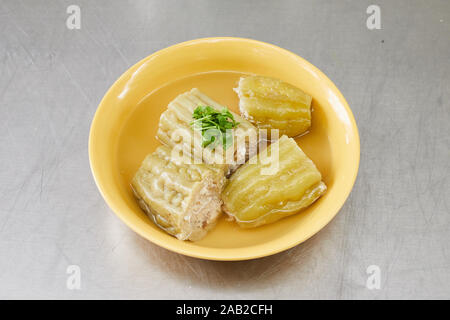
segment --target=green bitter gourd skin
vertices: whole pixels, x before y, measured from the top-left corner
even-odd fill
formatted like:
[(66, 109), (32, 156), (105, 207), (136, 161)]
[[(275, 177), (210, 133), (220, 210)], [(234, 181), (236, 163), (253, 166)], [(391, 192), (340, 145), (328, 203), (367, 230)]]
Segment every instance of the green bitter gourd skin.
[[(268, 147), (267, 154), (274, 158), (269, 161), (262, 159), (263, 154), (261, 153), (252, 158), (232, 175), (222, 193), (223, 207), (224, 211), (235, 220), (240, 226), (245, 228), (254, 227), (274, 222), (282, 218), (296, 213), (312, 204), (326, 191), (326, 186), (323, 181), (320, 173), (314, 164), (305, 154), (293, 139), (283, 136)], [(267, 170), (271, 167), (277, 170)], [(263, 174), (265, 169), (269, 174)], [(278, 159), (274, 156), (278, 153)]]

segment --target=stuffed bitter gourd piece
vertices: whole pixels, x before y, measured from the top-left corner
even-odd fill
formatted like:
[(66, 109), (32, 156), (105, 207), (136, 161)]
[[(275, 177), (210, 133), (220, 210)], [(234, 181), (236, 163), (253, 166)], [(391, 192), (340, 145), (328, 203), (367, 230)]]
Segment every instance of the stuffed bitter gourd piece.
[(132, 187), (141, 207), (160, 228), (182, 240), (200, 240), (213, 227), (221, 212), (222, 202), (220, 196), (225, 180), (225, 173), (223, 167), (205, 164), (185, 164), (174, 161), (169, 146), (159, 146), (156, 151), (146, 157), (132, 180)]
[[(312, 97), (302, 91), (298, 88), (281, 80), (268, 77), (256, 76), (249, 76), (240, 79), (238, 87), (235, 90), (238, 94), (240, 100), (239, 104), (240, 110), (244, 117), (254, 124), (259, 128), (266, 129), (279, 129), (279, 136), (286, 135), (293, 137), (303, 133), (311, 126), (311, 105)], [(268, 135), (270, 138), (270, 130), (268, 130)]]
[[(267, 154), (270, 159), (262, 159), (265, 152), (259, 154), (238, 169), (230, 178), (222, 193), (223, 207), (224, 211), (235, 220), (242, 227), (255, 227), (276, 221), (282, 218), (296, 213), (300, 210), (307, 207), (320, 197), (326, 190), (326, 186), (322, 180), (321, 175), (314, 164), (304, 153), (293, 139), (283, 136), (268, 147)], [(276, 170), (270, 170), (264, 174), (264, 170), (270, 167)]]
[(188, 155), (192, 162), (197, 161), (208, 163), (223, 163), (230, 172), (234, 171), (238, 166), (242, 164), (252, 155), (256, 152), (257, 136), (257, 130), (251, 123), (235, 113), (231, 113), (238, 124), (232, 131), (233, 144), (225, 150), (220, 146), (216, 148), (202, 147), (202, 135), (200, 131), (194, 130), (192, 126), (194, 110), (200, 106), (209, 106), (216, 110), (223, 110), (225, 107), (216, 102), (201, 92), (196, 88), (193, 89), (178, 96), (168, 105), (168, 109), (161, 115), (157, 134), (157, 138), (163, 143), (182, 152), (184, 155)]

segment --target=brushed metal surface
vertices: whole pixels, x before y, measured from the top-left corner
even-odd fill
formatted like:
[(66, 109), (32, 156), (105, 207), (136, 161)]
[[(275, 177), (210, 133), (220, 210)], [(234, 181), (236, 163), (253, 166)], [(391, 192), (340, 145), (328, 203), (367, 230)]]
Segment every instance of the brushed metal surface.
[[(0, 0), (0, 298), (59, 298), (70, 299), (93, 298), (239, 298), (308, 298), (313, 299), (450, 298), (450, 102), (450, 1), (375, 1), (381, 8), (381, 30), (368, 30), (366, 9), (374, 1), (94, 1), (24, 1)], [(110, 212), (96, 188), (89, 167), (87, 146), (90, 123), (100, 99), (120, 74), (137, 61), (155, 51), (178, 42), (207, 36), (240, 36), (270, 42), (297, 53), (324, 71), (337, 85), (353, 110), (361, 135), (361, 161), (359, 175), (352, 194), (336, 218), (322, 231), (304, 244), (277, 255), (253, 261), (228, 263), (197, 260), (166, 251), (138, 237)], [(70, 30), (66, 27), (67, 7), (75, 3), (81, 7), (81, 30)], [(381, 289), (369, 290), (366, 286), (369, 265), (378, 265), (381, 271)], [(81, 290), (68, 290), (68, 265), (78, 265), (81, 271)]]

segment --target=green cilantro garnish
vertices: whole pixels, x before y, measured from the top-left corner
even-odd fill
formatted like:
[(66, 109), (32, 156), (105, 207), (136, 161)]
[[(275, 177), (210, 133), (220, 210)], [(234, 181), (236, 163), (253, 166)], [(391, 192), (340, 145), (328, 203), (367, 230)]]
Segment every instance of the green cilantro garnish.
[(190, 124), (193, 128), (202, 132), (202, 146), (205, 147), (210, 146), (215, 147), (220, 141), (222, 144), (224, 149), (226, 149), (233, 144), (233, 138), (231, 130), (239, 124), (239, 123), (234, 120), (233, 114), (226, 108), (219, 111), (209, 106), (198, 106), (193, 113), (193, 120)]

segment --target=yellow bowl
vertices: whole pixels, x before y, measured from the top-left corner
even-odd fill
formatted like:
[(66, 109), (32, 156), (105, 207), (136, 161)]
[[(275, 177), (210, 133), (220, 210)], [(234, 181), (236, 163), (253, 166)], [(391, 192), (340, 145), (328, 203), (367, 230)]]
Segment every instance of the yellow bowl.
[[(162, 247), (192, 257), (215, 260), (241, 260), (257, 258), (277, 253), (290, 248), (306, 240), (320, 230), (336, 215), (348, 196), (356, 179), (359, 164), (360, 152), (358, 130), (350, 108), (342, 95), (332, 82), (318, 69), (297, 55), (273, 45), (253, 40), (238, 38), (206, 38), (181, 43), (159, 51), (140, 61), (123, 74), (112, 86), (101, 101), (92, 123), (89, 140), (89, 154), (91, 169), (100, 192), (110, 207), (127, 225), (141, 236)], [(159, 144), (155, 137), (160, 114), (165, 110), (168, 103), (179, 94), (195, 87), (231, 109), (237, 111), (238, 99), (232, 88), (236, 87), (239, 77), (247, 74), (259, 74), (279, 78), (301, 88), (313, 97), (312, 127), (309, 133), (297, 139), (298, 144), (317, 165), (328, 188), (327, 193), (309, 208), (295, 215), (272, 224), (253, 229), (241, 229), (234, 223), (221, 218), (217, 226), (203, 240), (196, 242), (180, 241), (156, 227), (137, 205), (130, 188), (130, 182), (145, 155), (153, 151)]]

